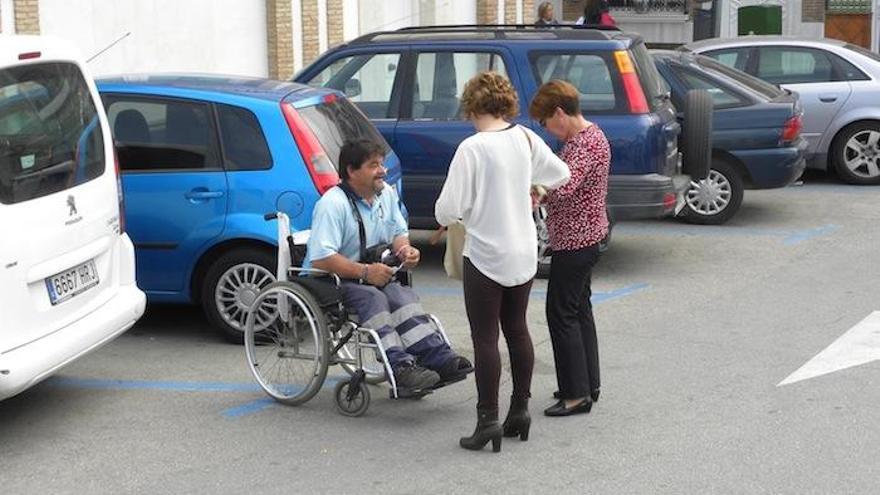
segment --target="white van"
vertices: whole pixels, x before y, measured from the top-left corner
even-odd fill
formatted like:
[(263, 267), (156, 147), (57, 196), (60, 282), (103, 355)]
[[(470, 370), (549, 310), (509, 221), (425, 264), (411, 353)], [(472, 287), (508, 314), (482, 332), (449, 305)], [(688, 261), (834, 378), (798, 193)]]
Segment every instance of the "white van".
[(145, 294), (136, 287), (133, 244), (125, 233), (121, 185), (115, 163), (111, 134), (95, 85), (78, 54), (67, 43), (42, 37), (0, 35), (0, 399), (10, 397), (45, 379), (73, 360), (103, 345), (131, 327), (145, 310)]

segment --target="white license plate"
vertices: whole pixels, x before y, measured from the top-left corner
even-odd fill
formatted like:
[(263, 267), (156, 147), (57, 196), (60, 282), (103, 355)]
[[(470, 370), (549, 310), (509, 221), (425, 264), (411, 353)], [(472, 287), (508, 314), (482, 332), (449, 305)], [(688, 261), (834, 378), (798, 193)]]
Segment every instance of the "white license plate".
[(86, 291), (100, 283), (95, 265), (94, 260), (90, 260), (82, 264), (47, 278), (45, 280), (50, 300), (52, 305), (58, 304)]

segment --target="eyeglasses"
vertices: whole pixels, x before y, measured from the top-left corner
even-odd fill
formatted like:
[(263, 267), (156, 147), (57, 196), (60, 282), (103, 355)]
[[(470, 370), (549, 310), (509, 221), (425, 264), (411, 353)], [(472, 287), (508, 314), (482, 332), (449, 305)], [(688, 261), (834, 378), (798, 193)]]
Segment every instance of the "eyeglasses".
[(546, 119), (544, 118), (540, 119), (538, 120), (540, 121), (538, 121), (541, 127), (546, 127)]

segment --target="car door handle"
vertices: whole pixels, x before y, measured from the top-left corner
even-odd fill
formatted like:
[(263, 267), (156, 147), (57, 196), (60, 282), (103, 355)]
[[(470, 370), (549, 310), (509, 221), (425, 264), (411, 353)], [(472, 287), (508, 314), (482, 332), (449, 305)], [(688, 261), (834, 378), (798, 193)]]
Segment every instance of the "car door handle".
[(830, 103), (837, 101), (838, 97), (837, 95), (829, 94), (822, 94), (824, 95), (819, 95), (819, 99), (821, 102)]
[(185, 198), (189, 200), (199, 200), (214, 199), (222, 197), (225, 194), (221, 191), (212, 191), (201, 189), (195, 189), (190, 191), (185, 194)]

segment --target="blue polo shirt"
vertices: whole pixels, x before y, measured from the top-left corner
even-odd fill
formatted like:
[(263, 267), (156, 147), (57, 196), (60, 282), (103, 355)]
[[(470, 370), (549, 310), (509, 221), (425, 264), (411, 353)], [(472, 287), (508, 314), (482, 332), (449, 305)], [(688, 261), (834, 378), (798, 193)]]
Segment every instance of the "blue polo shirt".
[[(307, 252), (303, 266), (307, 268), (311, 266), (312, 260), (320, 260), (337, 253), (355, 262), (360, 261), (360, 244), (358, 224), (346, 195), (340, 187), (336, 186), (325, 193), (316, 204), (313, 214), (311, 231), (307, 247)], [(397, 236), (409, 234), (407, 224), (400, 209), (398, 196), (387, 183), (382, 192), (375, 197), (372, 206), (360, 197), (355, 201), (364, 223), (367, 247), (382, 243), (391, 243)]]

